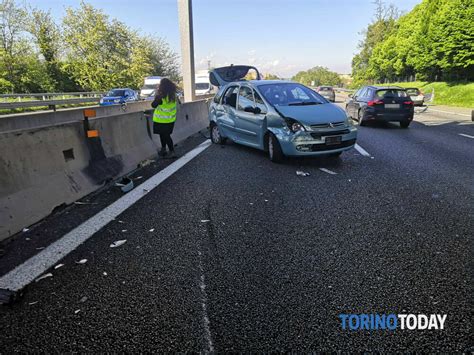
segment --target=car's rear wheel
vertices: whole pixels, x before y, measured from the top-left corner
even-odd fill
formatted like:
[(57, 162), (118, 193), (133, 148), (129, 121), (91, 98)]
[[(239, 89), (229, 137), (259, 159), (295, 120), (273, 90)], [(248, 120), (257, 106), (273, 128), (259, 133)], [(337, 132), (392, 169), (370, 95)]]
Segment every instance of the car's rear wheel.
[(282, 161), (283, 157), (283, 155), (280, 144), (278, 140), (273, 133), (269, 133), (268, 136), (267, 146), (268, 150), (268, 154), (271, 161), (277, 163)]
[(358, 111), (358, 125), (361, 126), (365, 126), (366, 122), (363, 121), (363, 118), (364, 114), (362, 110), (360, 108)]
[(410, 124), (410, 121), (401, 121), (400, 124), (401, 128), (408, 128)]
[(218, 124), (213, 123), (212, 125), (211, 123), (211, 141), (215, 144), (225, 144), (226, 140), (226, 138), (222, 137), (220, 133), (219, 128), (217, 125)]

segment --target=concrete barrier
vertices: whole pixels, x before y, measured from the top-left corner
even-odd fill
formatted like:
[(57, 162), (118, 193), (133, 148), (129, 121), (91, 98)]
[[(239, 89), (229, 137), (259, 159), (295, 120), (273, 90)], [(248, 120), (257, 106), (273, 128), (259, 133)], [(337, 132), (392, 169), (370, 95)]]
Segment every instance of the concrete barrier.
[[(41, 111), (28, 113), (4, 115), (0, 116), (0, 132), (6, 132), (10, 131), (52, 126), (57, 124), (77, 121), (81, 121), (83, 118), (83, 110), (87, 107), (80, 107), (82, 108), (64, 109), (54, 112), (49, 111), (47, 112)], [(114, 115), (126, 112), (134, 112), (146, 110), (150, 107), (150, 101), (129, 102), (124, 108), (120, 105), (102, 106), (92, 106), (88, 107), (96, 109), (97, 117), (102, 117)]]
[[(65, 204), (69, 204), (87, 195), (102, 186), (106, 181), (120, 177), (135, 169), (140, 161), (156, 156), (160, 138), (153, 135), (151, 119), (147, 119), (142, 112), (122, 112), (107, 116), (89, 119), (90, 128), (99, 131), (99, 138), (93, 139), (87, 138), (84, 129), (81, 109), (81, 119), (49, 126), (7, 131), (0, 134), (0, 242), (50, 214), (55, 207)], [(178, 142), (206, 127), (208, 123), (208, 105), (206, 101), (198, 101), (180, 105), (173, 135), (174, 141)], [(149, 101), (146, 106), (142, 104), (142, 108), (149, 108)]]

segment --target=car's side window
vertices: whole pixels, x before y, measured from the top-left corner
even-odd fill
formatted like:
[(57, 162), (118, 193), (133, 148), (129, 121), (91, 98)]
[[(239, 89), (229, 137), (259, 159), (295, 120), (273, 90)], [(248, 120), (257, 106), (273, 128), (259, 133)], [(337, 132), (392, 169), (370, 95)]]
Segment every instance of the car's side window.
[(260, 108), (260, 113), (262, 114), (266, 114), (267, 112), (267, 108), (263, 100), (259, 94), (258, 92), (254, 91), (254, 95), (255, 103), (256, 107)]
[(366, 88), (363, 88), (357, 97), (358, 101), (364, 100), (365, 99), (368, 88), (364, 87)]
[(239, 86), (232, 86), (228, 88), (224, 96), (223, 100), (223, 104), (226, 105), (236, 108), (237, 101), (238, 87)]
[(249, 106), (253, 108), (255, 106), (252, 89), (250, 87), (246, 86), (241, 86), (240, 88), (238, 100), (238, 110), (239, 110), (243, 111), (246, 107), (250, 107)]
[(219, 90), (215, 96), (213, 100), (215, 104), (216, 103), (220, 103), (222, 96), (224, 91), (223, 90)]

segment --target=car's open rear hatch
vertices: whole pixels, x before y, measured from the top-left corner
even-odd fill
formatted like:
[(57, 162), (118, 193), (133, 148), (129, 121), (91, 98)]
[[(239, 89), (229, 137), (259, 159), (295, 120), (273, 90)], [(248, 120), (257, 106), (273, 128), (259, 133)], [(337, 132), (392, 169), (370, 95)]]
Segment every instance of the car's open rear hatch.
[(209, 75), (210, 82), (215, 86), (219, 87), (227, 84), (231, 82), (240, 80), (244, 79), (251, 70), (254, 70), (256, 74), (256, 79), (260, 81), (261, 77), (256, 67), (244, 65), (231, 65), (231, 66), (216, 68), (211, 71)]

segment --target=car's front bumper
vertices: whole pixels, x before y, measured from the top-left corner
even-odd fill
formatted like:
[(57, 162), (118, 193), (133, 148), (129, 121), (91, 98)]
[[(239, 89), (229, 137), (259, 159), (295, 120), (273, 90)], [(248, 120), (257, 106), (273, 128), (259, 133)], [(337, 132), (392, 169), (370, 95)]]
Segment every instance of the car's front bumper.
[[(283, 154), (287, 156), (316, 156), (342, 152), (350, 149), (355, 145), (357, 137), (357, 127), (349, 126), (340, 129), (293, 133), (286, 128), (278, 130), (276, 136), (279, 141)], [(325, 141), (327, 137), (334, 137), (339, 135), (341, 138), (341, 142), (336, 144), (329, 144)]]

